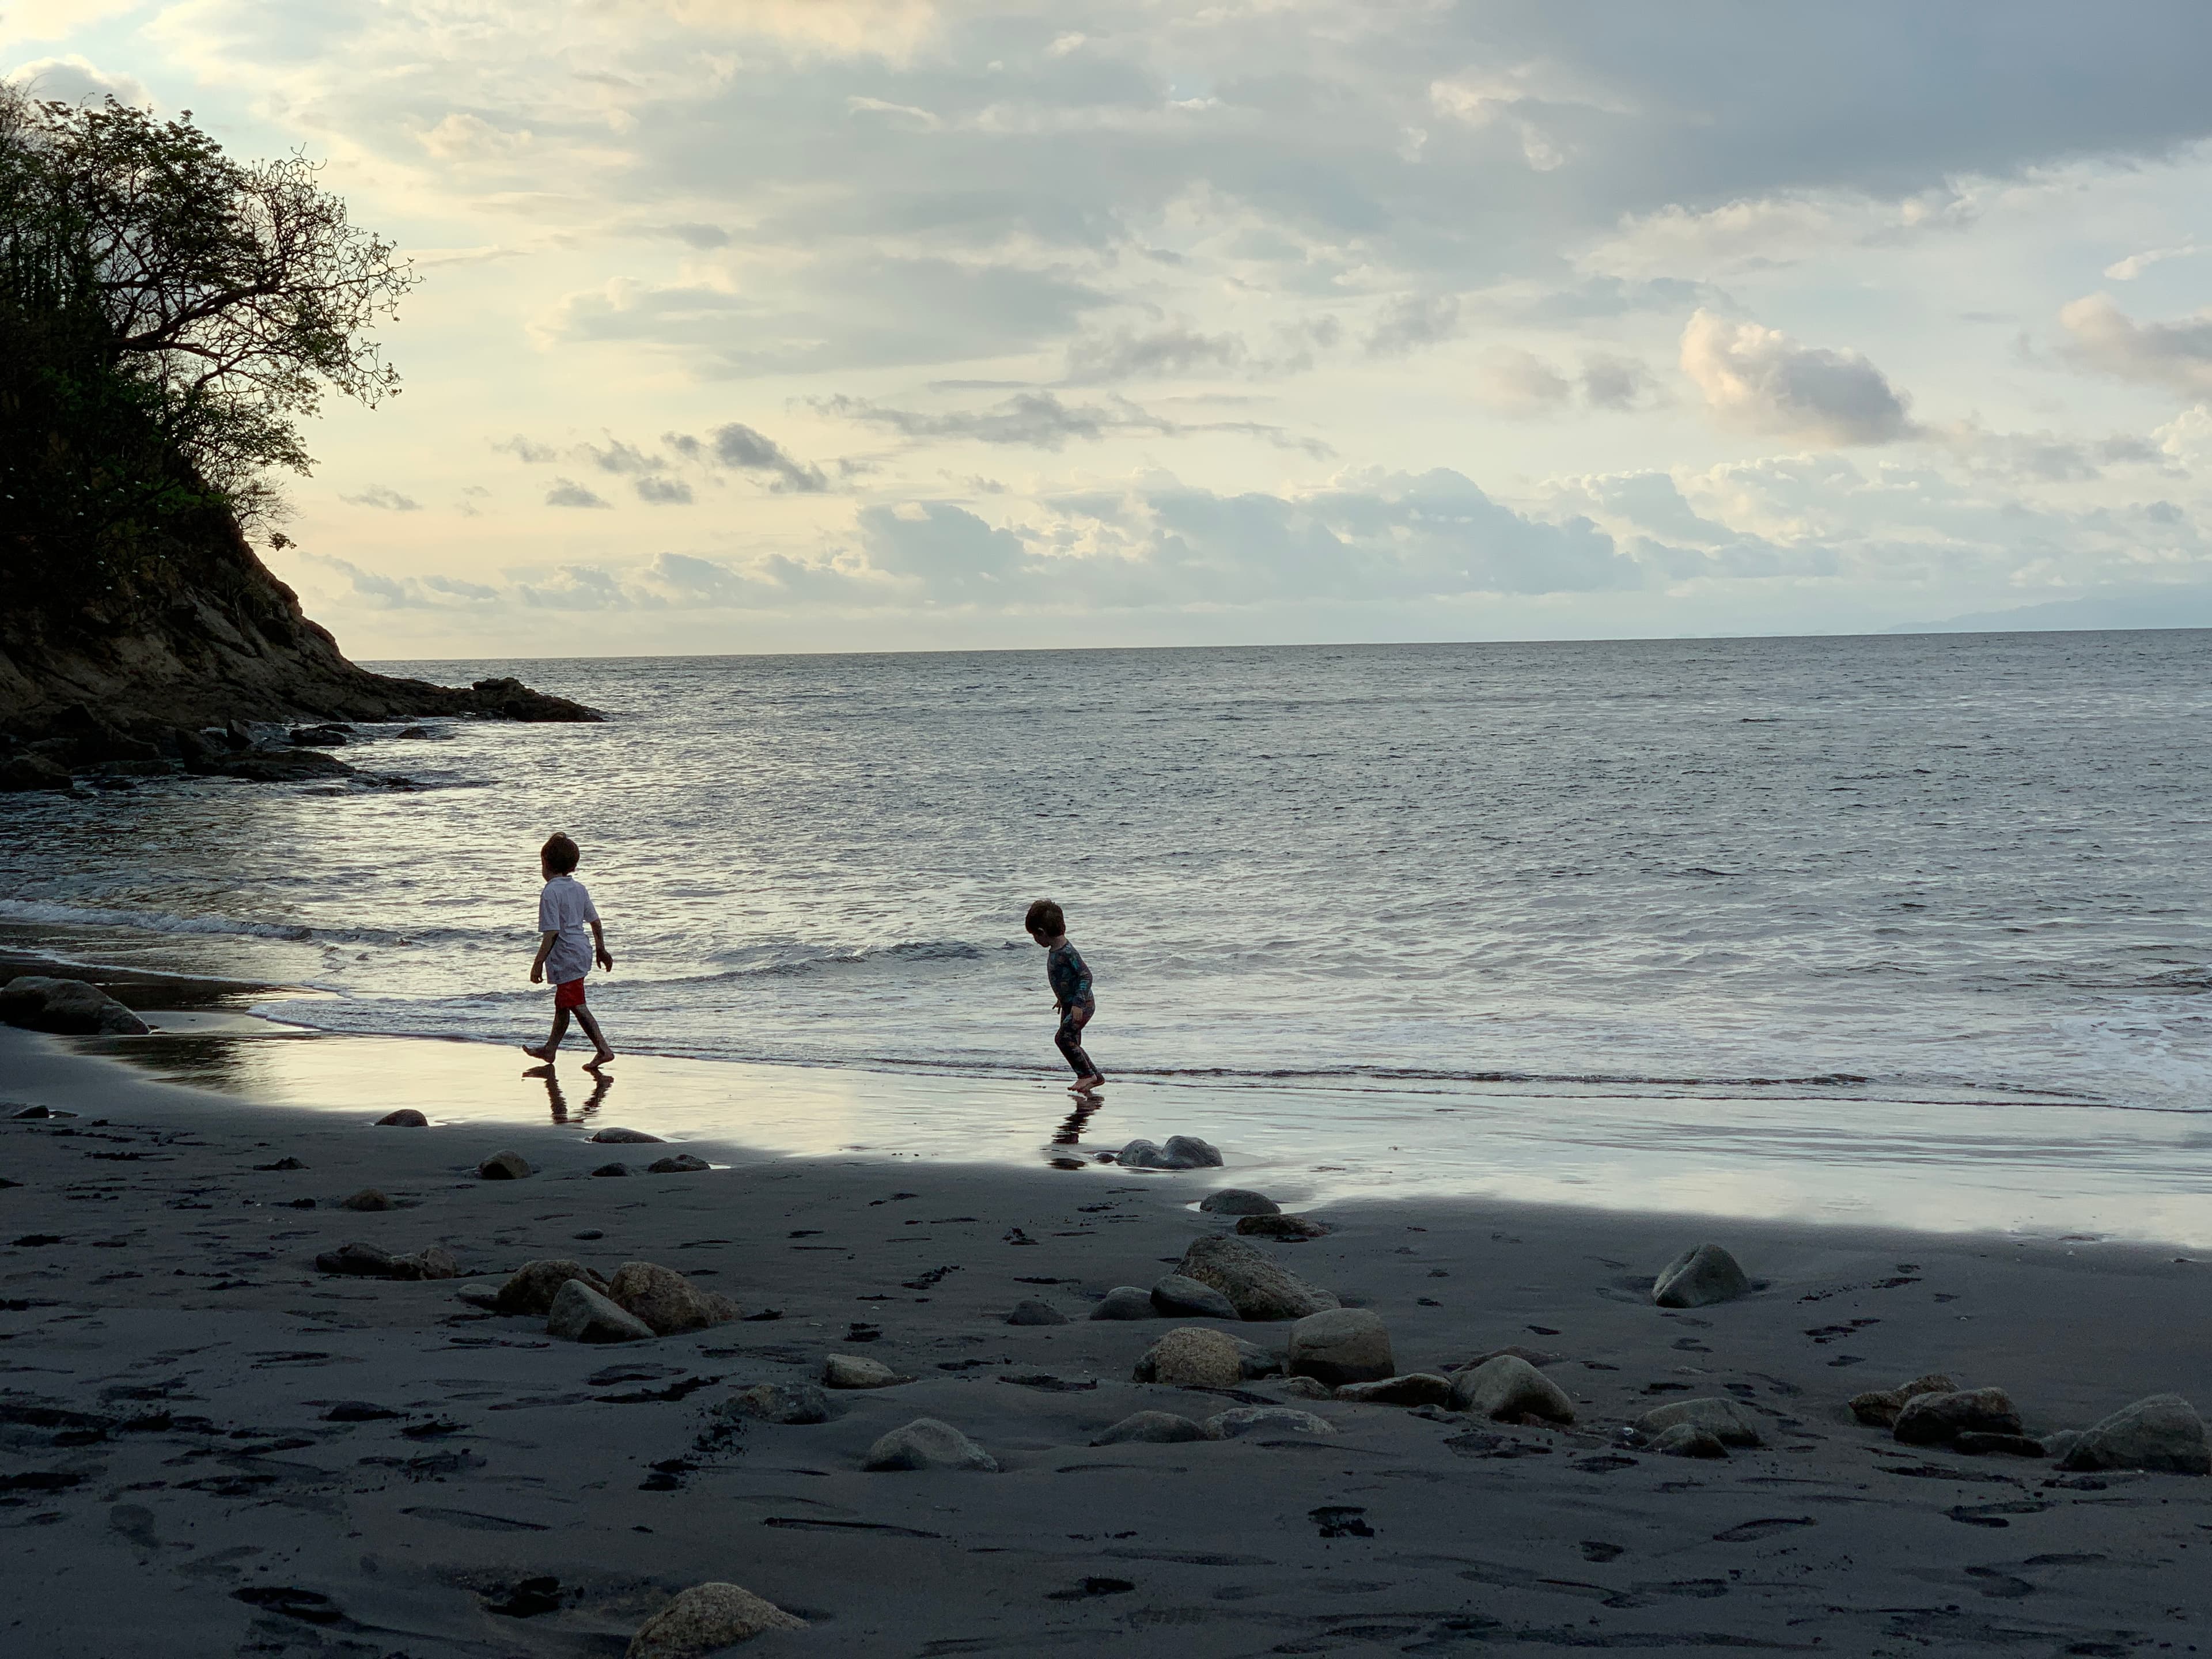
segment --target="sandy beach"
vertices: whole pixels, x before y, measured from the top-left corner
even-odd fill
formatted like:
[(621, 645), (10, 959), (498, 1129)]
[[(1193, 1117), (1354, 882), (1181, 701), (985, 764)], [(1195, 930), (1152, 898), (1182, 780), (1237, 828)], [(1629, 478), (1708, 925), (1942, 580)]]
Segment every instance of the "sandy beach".
[[(1574, 1405), (1566, 1425), (1341, 1401), (1276, 1376), (1206, 1389), (1135, 1382), (1132, 1368), (1171, 1328), (1210, 1324), (1279, 1357), (1287, 1323), (1086, 1316), (1115, 1286), (1149, 1286), (1229, 1218), (1194, 1209), (1225, 1172), (1021, 1168), (833, 1152), (796, 1158), (671, 1135), (669, 1146), (592, 1144), (586, 1122), (376, 1127), (371, 1110), (295, 1111), (145, 1078), (69, 1040), (1, 1031), (0, 1503), (13, 1583), (6, 1644), (21, 1654), (615, 1655), (672, 1595), (702, 1581), (736, 1583), (808, 1622), (747, 1644), (760, 1654), (1532, 1652), (1591, 1648), (2043, 1654), (2195, 1651), (2211, 1607), (2212, 1481), (2170, 1473), (2064, 1473), (2050, 1459), (1906, 1445), (1852, 1419), (1846, 1400), (1933, 1370), (2009, 1392), (2030, 1434), (2083, 1427), (2148, 1395), (2212, 1399), (2212, 1267), (2172, 1246), (1795, 1226), (1765, 1221), (1428, 1199), (1313, 1206), (1327, 1236), (1256, 1248), (1387, 1325), (1395, 1371), (1437, 1373), (1511, 1345), (1532, 1352)], [(738, 1320), (647, 1341), (580, 1344), (482, 1305), (526, 1261), (662, 1263), (737, 1304)], [(1626, 1430), (1653, 1407), (1694, 1397), (1739, 1401), (1763, 1443), (1713, 1461), (1659, 1455)], [(775, 1425), (724, 1407), (750, 1384), (817, 1382), (832, 1355), (878, 1360), (910, 1382), (828, 1393), (830, 1421)], [(1277, 1401), (1325, 1422), (1179, 1443), (1092, 1444), (1109, 1425), (1146, 1409), (1194, 1420)], [(1744, 1298), (1686, 1312), (1651, 1305), (1654, 1272), (1708, 1237), (1736, 1255), (1758, 1285)], [(995, 1460), (997, 1471), (866, 1472), (878, 1437), (925, 1417), (953, 1425)], [(462, 1276), (406, 1282), (318, 1273), (315, 1256), (356, 1241), (399, 1254), (442, 1247)], [(535, 1170), (520, 1181), (483, 1180), (478, 1164), (509, 1149)], [(1069, 1323), (1009, 1325), (1024, 1299), (1048, 1303)], [(410, 1104), (406, 1075), (373, 1079), (384, 1110)], [(682, 1151), (712, 1168), (652, 1176), (647, 1163)], [(372, 1186), (395, 1207), (362, 1213), (341, 1200)], [(659, 1133), (645, 1103), (614, 1122)], [(370, 1044), (314, 1039), (334, 1059)]]

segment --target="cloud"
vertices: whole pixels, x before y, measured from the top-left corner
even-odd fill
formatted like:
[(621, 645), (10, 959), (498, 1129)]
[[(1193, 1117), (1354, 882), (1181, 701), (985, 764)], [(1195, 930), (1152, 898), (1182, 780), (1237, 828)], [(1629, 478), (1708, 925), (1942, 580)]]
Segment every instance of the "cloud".
[(1568, 403), (1574, 388), (1554, 368), (1529, 352), (1516, 348), (1498, 347), (1486, 354), (1481, 393), (1493, 406), (1510, 412), (1525, 414), (1553, 410)]
[(625, 589), (610, 572), (595, 566), (570, 565), (559, 568), (551, 578), (539, 583), (518, 583), (514, 591), (523, 604), (537, 608), (577, 611), (618, 611), (634, 608), (641, 602), (639, 596)]
[(470, 112), (456, 111), (447, 113), (435, 125), (415, 133), (416, 139), (434, 159), (444, 164), (504, 160), (531, 145), (534, 134), (528, 129), (505, 130)]
[(1580, 386), (1586, 402), (1594, 408), (1624, 410), (1637, 407), (1643, 399), (1656, 400), (1661, 396), (1659, 385), (1645, 364), (1638, 360), (1600, 352), (1585, 359), (1580, 378)]
[(385, 485), (371, 483), (359, 495), (341, 495), (340, 499), (350, 504), (377, 509), (403, 512), (421, 511), (420, 503)]
[(1369, 356), (1379, 357), (1401, 356), (1449, 340), (1460, 331), (1461, 303), (1457, 296), (1450, 294), (1407, 295), (1389, 303), (1364, 342)]
[(1109, 337), (1089, 337), (1074, 341), (1067, 349), (1065, 377), (1070, 384), (1086, 385), (1136, 379), (1185, 375), (1205, 370), (1235, 371), (1243, 367), (1250, 356), (1243, 338), (1232, 333), (1207, 334), (1182, 324), (1144, 332), (1125, 330)]
[(572, 508), (607, 508), (611, 504), (586, 488), (565, 477), (557, 477), (554, 487), (544, 497), (545, 505), (555, 507)]
[(392, 577), (373, 572), (344, 560), (295, 549), (295, 554), (312, 568), (330, 572), (343, 579), (347, 594), (373, 609), (386, 611), (444, 611), (479, 608), (501, 596), (498, 588), (441, 575)]
[(1702, 309), (1693, 315), (1680, 340), (1681, 370), (1704, 392), (1709, 410), (1722, 424), (1748, 433), (1826, 446), (1887, 443), (1911, 435), (1917, 430), (1907, 412), (1907, 401), (1872, 363), (1857, 353), (1802, 346), (1779, 331), (1747, 322), (1733, 322)]
[(559, 458), (559, 451), (551, 446), (541, 444), (519, 434), (504, 441), (493, 443), (491, 447), (495, 450), (514, 454), (519, 460), (533, 465), (551, 463)]
[[(34, 98), (76, 105), (95, 104), (110, 96), (124, 105), (151, 110), (154, 100), (143, 82), (131, 74), (103, 70), (80, 54), (41, 58), (25, 63), (0, 77), (28, 91)], [(11, 5), (6, 16), (0, 16), (0, 36), (6, 33), (6, 24), (14, 21), (16, 9)]]
[(2138, 324), (2124, 313), (2109, 296), (2100, 293), (2074, 301), (2061, 310), (2058, 319), (2069, 336), (2064, 354), (2079, 367), (2123, 380), (2160, 386), (2193, 398), (2212, 393), (2212, 310), (2180, 322)]
[(723, 248), (731, 245), (732, 239), (728, 232), (721, 227), (708, 223), (686, 222), (655, 227), (653, 234), (678, 240), (696, 250), (704, 251)]
[(713, 459), (724, 467), (769, 476), (771, 489), (819, 494), (830, 487), (820, 468), (796, 460), (782, 447), (754, 428), (738, 422), (731, 422), (712, 429), (708, 435)]
[(1225, 433), (1257, 437), (1279, 447), (1320, 457), (1334, 453), (1327, 445), (1268, 423), (1241, 421), (1182, 422), (1160, 416), (1117, 395), (1098, 404), (1066, 403), (1050, 392), (1022, 392), (987, 410), (922, 411), (889, 407), (842, 394), (813, 401), (823, 414), (878, 428), (914, 441), (949, 440), (1035, 447), (1057, 453), (1072, 441), (1096, 442), (1114, 435), (1137, 434), (1176, 436), (1201, 433)]
[(647, 475), (637, 479), (634, 487), (640, 499), (652, 505), (690, 505), (694, 500), (692, 488), (684, 481)]
[(2172, 259), (2194, 256), (2201, 251), (2192, 243), (2185, 243), (2177, 246), (2142, 252), (2129, 256), (2106, 267), (2102, 273), (2107, 279), (2117, 281), (2134, 281), (2148, 267)]

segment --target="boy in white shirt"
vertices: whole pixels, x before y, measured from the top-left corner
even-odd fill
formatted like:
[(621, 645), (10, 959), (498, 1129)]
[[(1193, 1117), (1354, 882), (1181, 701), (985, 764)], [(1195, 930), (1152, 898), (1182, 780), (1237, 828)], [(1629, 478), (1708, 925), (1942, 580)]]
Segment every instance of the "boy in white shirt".
[(616, 1057), (592, 1013), (586, 1006), (584, 981), (595, 957), (599, 968), (611, 972), (615, 963), (605, 944), (600, 919), (585, 887), (572, 876), (581, 858), (577, 844), (565, 834), (555, 833), (541, 848), (541, 870), (544, 879), (539, 905), (540, 944), (529, 974), (532, 984), (550, 980), (556, 986), (553, 1021), (550, 1036), (542, 1047), (524, 1047), (525, 1054), (550, 1063), (568, 1029), (572, 1012), (597, 1050), (586, 1067), (595, 1070)]

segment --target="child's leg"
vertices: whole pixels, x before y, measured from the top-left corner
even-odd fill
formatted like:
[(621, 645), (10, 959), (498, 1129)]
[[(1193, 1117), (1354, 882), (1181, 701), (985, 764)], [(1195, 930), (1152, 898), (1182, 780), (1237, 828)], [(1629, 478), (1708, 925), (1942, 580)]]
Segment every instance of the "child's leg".
[(536, 1058), (550, 1063), (569, 1025), (569, 1010), (556, 1006), (549, 1037), (542, 1047), (533, 1048), (525, 1045), (523, 1052)]
[(1103, 1074), (1091, 1060), (1082, 1043), (1082, 1032), (1093, 1011), (1087, 1008), (1068, 1010), (1064, 1015), (1054, 1037), (1056, 1045), (1074, 1072), (1079, 1085), (1103, 1081)]
[(586, 1006), (575, 1010), (577, 1020), (585, 1033), (594, 1044), (596, 1052), (592, 1060), (586, 1063), (589, 1066), (601, 1065), (615, 1057), (615, 1053), (605, 1040), (595, 1017)]

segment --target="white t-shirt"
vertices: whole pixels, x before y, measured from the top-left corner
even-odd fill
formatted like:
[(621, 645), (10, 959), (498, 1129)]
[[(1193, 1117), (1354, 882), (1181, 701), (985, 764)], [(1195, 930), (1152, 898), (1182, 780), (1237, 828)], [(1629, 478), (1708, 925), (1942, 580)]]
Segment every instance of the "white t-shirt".
[(546, 979), (556, 985), (582, 978), (589, 972), (593, 962), (592, 941), (586, 924), (600, 921), (586, 888), (571, 876), (563, 873), (544, 882), (538, 908), (538, 931), (559, 934), (544, 964)]

